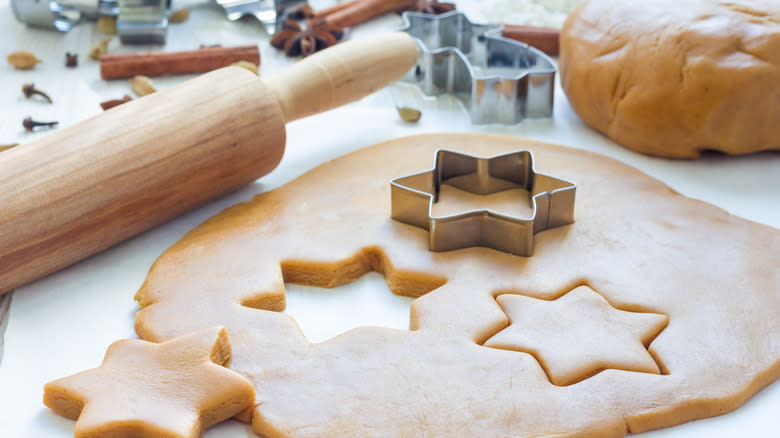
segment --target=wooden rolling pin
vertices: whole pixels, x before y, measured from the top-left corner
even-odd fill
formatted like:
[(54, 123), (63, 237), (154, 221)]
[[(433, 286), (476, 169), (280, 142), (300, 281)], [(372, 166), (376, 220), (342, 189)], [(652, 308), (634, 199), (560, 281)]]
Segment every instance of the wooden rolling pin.
[(166, 90), (123, 104), (92, 118), (0, 154), (0, 294), (61, 269), (261, 177), (277, 166), (285, 150), (285, 123), (342, 105), (371, 93), (396, 80), (413, 67), (417, 59), (417, 46), (407, 33), (393, 33), (379, 37), (342, 43), (305, 59), (264, 82), (245, 69), (232, 67), (216, 70)]

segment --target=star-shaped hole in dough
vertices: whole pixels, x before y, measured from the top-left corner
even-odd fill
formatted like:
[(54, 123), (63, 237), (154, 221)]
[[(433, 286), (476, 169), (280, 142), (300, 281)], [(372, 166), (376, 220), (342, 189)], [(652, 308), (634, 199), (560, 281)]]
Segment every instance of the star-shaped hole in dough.
[(487, 340), (484, 346), (530, 353), (539, 361), (553, 384), (561, 386), (574, 384), (607, 369), (661, 374), (659, 366), (647, 349), (650, 343), (668, 325), (668, 318), (662, 314), (633, 312), (616, 309), (603, 297), (588, 286), (579, 286), (552, 302), (520, 295), (504, 294), (498, 296), (497, 301), (509, 318), (510, 325)]
[(100, 367), (47, 383), (44, 389), (44, 404), (66, 418), (77, 419), (73, 437), (114, 436), (133, 436), (179, 438), (200, 437), (205, 429), (253, 406), (256, 394), (251, 383), (240, 375), (222, 366), (230, 360), (231, 349), (226, 330), (221, 327), (213, 327), (188, 334), (160, 344), (134, 339), (120, 340), (110, 345)]

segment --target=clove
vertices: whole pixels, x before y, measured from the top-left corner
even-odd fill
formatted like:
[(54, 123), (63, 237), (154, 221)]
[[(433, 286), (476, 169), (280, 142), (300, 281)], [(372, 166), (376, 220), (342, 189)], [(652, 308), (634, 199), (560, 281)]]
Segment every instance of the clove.
[(23, 93), (26, 98), (30, 99), (34, 95), (39, 95), (48, 101), (49, 103), (53, 103), (52, 99), (44, 92), (40, 90), (35, 88), (34, 83), (24, 84), (22, 88)]
[(22, 124), (27, 132), (32, 132), (37, 127), (43, 127), (50, 128), (55, 126), (59, 123), (57, 121), (47, 122), (43, 122), (35, 121), (29, 116), (24, 119)]
[(78, 54), (76, 53), (66, 52), (65, 57), (66, 58), (65, 62), (65, 66), (70, 68), (77, 67), (78, 65)]

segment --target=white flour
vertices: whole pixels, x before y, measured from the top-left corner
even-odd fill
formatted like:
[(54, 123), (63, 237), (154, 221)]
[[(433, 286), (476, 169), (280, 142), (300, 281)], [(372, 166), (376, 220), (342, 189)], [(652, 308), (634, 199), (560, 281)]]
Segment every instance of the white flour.
[(583, 0), (482, 0), (482, 13), (489, 22), (497, 23), (527, 25), (560, 28), (569, 12)]

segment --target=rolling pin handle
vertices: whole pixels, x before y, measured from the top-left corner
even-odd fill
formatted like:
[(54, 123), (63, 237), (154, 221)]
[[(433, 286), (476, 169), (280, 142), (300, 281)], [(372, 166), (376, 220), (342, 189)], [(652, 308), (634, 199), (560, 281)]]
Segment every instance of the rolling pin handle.
[(416, 65), (418, 57), (418, 50), (413, 38), (405, 32), (395, 32), (374, 37), (344, 42), (305, 58), (289, 68), (265, 81), (271, 91), (276, 97), (288, 122), (328, 110), (362, 98), (399, 79)]

